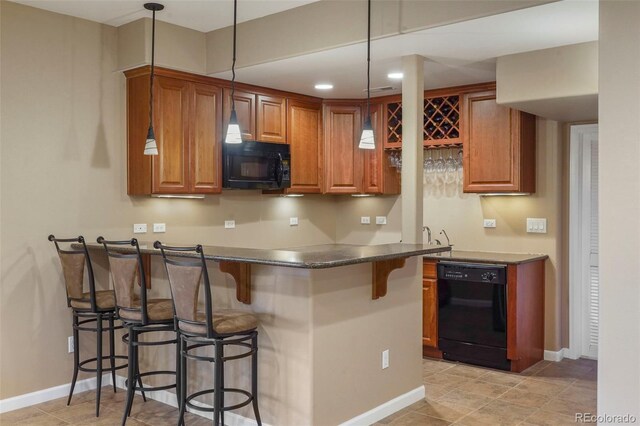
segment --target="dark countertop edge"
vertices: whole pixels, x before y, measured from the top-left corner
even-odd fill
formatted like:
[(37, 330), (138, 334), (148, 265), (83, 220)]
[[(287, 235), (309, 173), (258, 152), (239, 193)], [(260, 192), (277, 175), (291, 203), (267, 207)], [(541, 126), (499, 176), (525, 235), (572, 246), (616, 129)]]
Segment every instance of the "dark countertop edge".
[[(476, 257), (472, 255), (465, 255), (468, 251), (460, 250), (462, 251), (451, 250), (453, 257), (446, 257), (435, 254), (427, 254), (422, 257), (425, 259), (462, 262), (490, 263), (501, 264), (520, 264), (549, 259), (549, 256), (545, 254), (530, 254), (518, 253), (496, 252), (475, 252), (486, 254), (486, 257)], [(510, 256), (522, 256), (524, 259), (514, 260), (507, 260), (501, 257), (505, 255)], [(462, 253), (457, 256), (456, 253)]]
[[(357, 258), (349, 258), (332, 261), (301, 262), (291, 261), (272, 260), (242, 256), (230, 256), (206, 254), (204, 256), (206, 260), (215, 261), (223, 261), (238, 262), (261, 265), (287, 267), (301, 269), (324, 269), (393, 259), (428, 255), (430, 253), (438, 253), (450, 251), (452, 249), (447, 246), (441, 246), (437, 247), (429, 248), (418, 250), (411, 250), (404, 252)], [(140, 247), (140, 253), (145, 254), (160, 256), (161, 254), (160, 250)], [(134, 253), (134, 247), (121, 246), (113, 250), (124, 253)], [(199, 255), (167, 251), (171, 256), (184, 257), (197, 257)], [(88, 250), (105, 250), (100, 246), (87, 244)], [(295, 251), (295, 249), (289, 249), (286, 251)], [(277, 251), (282, 249), (273, 249)]]

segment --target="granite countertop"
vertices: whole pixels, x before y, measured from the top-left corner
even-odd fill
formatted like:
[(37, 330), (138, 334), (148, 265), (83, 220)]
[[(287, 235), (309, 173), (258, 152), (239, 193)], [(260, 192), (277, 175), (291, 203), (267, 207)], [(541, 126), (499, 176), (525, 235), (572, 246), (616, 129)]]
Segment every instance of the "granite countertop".
[(549, 255), (541, 254), (524, 254), (510, 253), (488, 252), (474, 251), (452, 250), (452, 251), (437, 253), (431, 253), (424, 256), (425, 259), (442, 260), (448, 260), (466, 262), (492, 263), (505, 264), (517, 264), (530, 262), (547, 259)]
[[(278, 249), (259, 249), (213, 246), (203, 246), (206, 259), (216, 261), (230, 261), (308, 269), (320, 269), (399, 258), (418, 256), (451, 250), (449, 246), (418, 244), (394, 243), (395, 244), (366, 245), (330, 244)], [(139, 241), (142, 254), (161, 255), (160, 250), (154, 249), (152, 243)], [(115, 251), (130, 253), (134, 251), (134, 247), (126, 246), (110, 246)], [(104, 250), (103, 245), (96, 243), (87, 243), (88, 248)], [(195, 257), (198, 255), (193, 254), (185, 256)]]

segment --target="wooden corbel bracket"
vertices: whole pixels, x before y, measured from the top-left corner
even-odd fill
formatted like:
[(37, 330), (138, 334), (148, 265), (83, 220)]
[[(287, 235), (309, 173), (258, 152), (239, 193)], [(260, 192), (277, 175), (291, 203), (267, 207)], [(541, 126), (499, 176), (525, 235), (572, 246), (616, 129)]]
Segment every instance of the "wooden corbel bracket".
[(222, 272), (230, 274), (234, 279), (236, 283), (236, 296), (238, 301), (247, 304), (251, 304), (251, 269), (249, 263), (230, 261), (220, 261), (219, 265)]
[(389, 275), (393, 270), (401, 268), (405, 266), (406, 257), (387, 260), (372, 262), (372, 299), (375, 300), (385, 296), (387, 292), (387, 284)]

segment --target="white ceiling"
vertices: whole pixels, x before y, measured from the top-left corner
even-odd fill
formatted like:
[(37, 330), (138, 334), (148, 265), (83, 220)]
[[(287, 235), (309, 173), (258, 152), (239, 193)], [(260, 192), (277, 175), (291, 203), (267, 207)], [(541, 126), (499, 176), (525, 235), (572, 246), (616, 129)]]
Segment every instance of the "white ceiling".
[[(401, 82), (389, 80), (386, 76), (388, 72), (401, 70), (401, 56), (418, 53), (428, 59), (425, 64), (425, 88), (436, 88), (490, 81), (495, 80), (495, 58), (510, 54), (598, 40), (598, 1), (580, 0), (566, 0), (540, 6), (401, 35), (372, 41), (372, 88), (392, 85), (395, 89), (384, 94), (401, 93)], [(328, 98), (356, 98), (365, 97), (366, 79), (366, 43), (353, 45), (239, 69), (237, 73), (238, 81)], [(335, 88), (330, 91), (317, 91), (313, 86), (320, 82), (332, 83)], [(230, 72), (214, 74), (221, 78), (230, 78)]]
[[(158, 20), (193, 29), (203, 32), (207, 32), (232, 25), (233, 21), (233, 0), (104, 0), (11, 0), (16, 2), (38, 8), (94, 21), (113, 26), (119, 26), (138, 19), (151, 16), (151, 12), (144, 9), (142, 5), (148, 1), (154, 1), (164, 5), (165, 9), (155, 15)], [(238, 22), (243, 22), (280, 12), (314, 2), (319, 0), (243, 0), (238, 3)]]

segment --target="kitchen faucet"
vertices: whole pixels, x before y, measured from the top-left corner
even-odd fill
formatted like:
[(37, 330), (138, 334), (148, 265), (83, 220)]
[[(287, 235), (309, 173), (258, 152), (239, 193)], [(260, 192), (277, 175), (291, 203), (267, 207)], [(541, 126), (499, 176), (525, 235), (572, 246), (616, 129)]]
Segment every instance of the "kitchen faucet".
[(432, 240), (431, 231), (429, 227), (427, 226), (423, 226), (423, 233), (426, 229), (428, 237), (428, 239), (427, 244), (430, 245), (432, 244)]
[(447, 245), (452, 246), (452, 243), (451, 245), (450, 240), (445, 230), (443, 228), (440, 233), (440, 234), (445, 236), (447, 240)]

